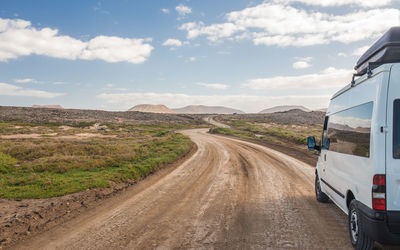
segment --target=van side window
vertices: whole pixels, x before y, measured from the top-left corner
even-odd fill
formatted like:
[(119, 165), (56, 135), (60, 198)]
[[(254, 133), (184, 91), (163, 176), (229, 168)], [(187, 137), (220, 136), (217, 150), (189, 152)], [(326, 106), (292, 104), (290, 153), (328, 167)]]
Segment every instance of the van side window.
[(398, 99), (394, 101), (393, 118), (393, 158), (398, 159), (400, 159), (400, 99)]
[(369, 102), (334, 114), (330, 116), (328, 124), (328, 138), (330, 142), (329, 150), (341, 153), (354, 155), (364, 157), (370, 157), (370, 141), (371, 123), (373, 108), (373, 102)]
[(322, 139), (321, 144), (322, 142), (322, 148), (327, 149), (329, 149), (329, 142), (327, 132), (329, 117), (330, 116), (326, 116), (325, 119), (323, 128)]

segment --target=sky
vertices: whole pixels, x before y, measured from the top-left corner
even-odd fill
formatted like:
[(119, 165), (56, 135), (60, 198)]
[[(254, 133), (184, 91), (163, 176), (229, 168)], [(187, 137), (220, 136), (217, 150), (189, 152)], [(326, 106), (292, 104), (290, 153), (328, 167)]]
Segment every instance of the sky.
[(253, 113), (277, 105), (302, 105), (311, 109), (327, 108), (331, 95), (351, 81), (354, 65), (363, 52), (391, 27), (400, 25), (400, 0), (233, 0), (96, 0), (92, 1), (70, 0), (0, 0), (0, 105), (11, 106), (24, 106), (58, 104), (66, 108), (93, 109), (124, 111), (138, 104), (164, 104), (171, 108), (177, 108), (189, 105), (217, 105), (230, 107)]

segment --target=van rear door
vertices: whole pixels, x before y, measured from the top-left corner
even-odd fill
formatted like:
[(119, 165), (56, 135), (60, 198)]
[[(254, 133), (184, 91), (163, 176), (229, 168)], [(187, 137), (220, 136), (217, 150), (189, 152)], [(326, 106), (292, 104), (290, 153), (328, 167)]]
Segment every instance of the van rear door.
[(400, 64), (395, 64), (391, 67), (387, 103), (387, 118), (386, 151), (386, 179), (387, 211), (393, 211), (400, 210)]

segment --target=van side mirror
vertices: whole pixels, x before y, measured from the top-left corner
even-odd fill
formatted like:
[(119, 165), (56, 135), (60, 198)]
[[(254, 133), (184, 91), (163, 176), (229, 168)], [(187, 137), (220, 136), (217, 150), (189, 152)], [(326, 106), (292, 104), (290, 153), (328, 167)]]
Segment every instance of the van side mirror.
[(324, 147), (327, 149), (329, 149), (330, 145), (330, 140), (328, 137), (326, 140), (325, 138)]
[(308, 148), (311, 152), (312, 151), (316, 149), (316, 145), (315, 138), (314, 136), (310, 136), (307, 138), (307, 142)]

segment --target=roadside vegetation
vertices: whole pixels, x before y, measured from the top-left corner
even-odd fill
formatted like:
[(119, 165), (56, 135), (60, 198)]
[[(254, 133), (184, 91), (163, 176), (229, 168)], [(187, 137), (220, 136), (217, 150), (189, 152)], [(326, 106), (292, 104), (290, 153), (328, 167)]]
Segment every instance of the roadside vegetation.
[(214, 133), (236, 136), (243, 138), (257, 139), (262, 140), (269, 141), (283, 145), (288, 142), (300, 145), (306, 145), (308, 136), (314, 136), (318, 141), (321, 136), (322, 125), (318, 124), (289, 124), (276, 123), (270, 119), (260, 119), (258, 116), (257, 119), (232, 119), (232, 116), (220, 116), (219, 118), (221, 122), (230, 126), (230, 128), (212, 128), (209, 132)]
[(98, 187), (109, 187), (116, 183), (143, 178), (165, 164), (177, 160), (191, 149), (192, 143), (187, 137), (172, 131), (187, 127), (188, 125), (167, 124), (154, 126), (150, 125), (100, 124), (89, 122), (76, 123), (72, 126), (67, 126), (57, 123), (46, 123), (38, 124), (7, 122), (0, 122), (0, 198), (45, 198), (63, 195)]

